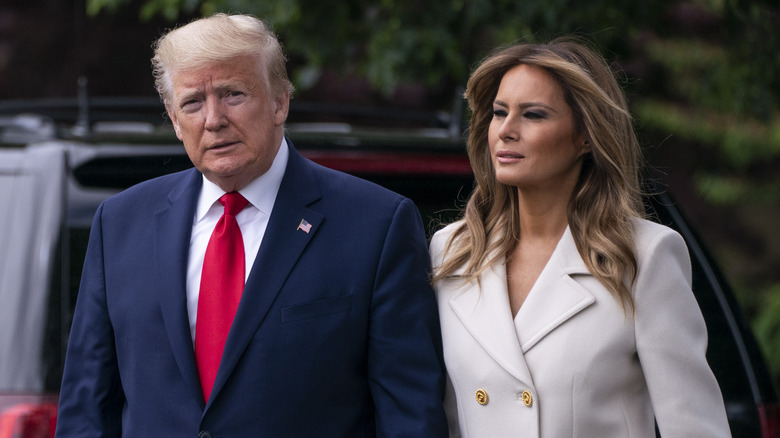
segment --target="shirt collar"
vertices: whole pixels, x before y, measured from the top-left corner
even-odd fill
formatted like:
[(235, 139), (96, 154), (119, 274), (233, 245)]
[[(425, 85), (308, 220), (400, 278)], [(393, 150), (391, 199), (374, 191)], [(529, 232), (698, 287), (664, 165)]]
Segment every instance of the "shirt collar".
[[(251, 205), (267, 215), (271, 213), (286, 168), (289, 155), (288, 145), (284, 137), (270, 169), (251, 182), (238, 192), (248, 200)], [(200, 221), (217, 201), (226, 192), (203, 176), (203, 183), (196, 210), (195, 222)]]

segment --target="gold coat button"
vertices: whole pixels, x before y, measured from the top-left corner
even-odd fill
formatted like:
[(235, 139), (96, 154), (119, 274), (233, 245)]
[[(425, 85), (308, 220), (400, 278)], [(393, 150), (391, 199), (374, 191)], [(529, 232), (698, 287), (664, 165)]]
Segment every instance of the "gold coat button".
[(522, 391), (522, 400), (525, 405), (525, 406), (530, 407), (533, 405), (533, 397), (531, 393), (527, 390)]
[(487, 404), (489, 400), (488, 395), (486, 391), (482, 389), (478, 389), (475, 394), (477, 402), (481, 405), (485, 405)]

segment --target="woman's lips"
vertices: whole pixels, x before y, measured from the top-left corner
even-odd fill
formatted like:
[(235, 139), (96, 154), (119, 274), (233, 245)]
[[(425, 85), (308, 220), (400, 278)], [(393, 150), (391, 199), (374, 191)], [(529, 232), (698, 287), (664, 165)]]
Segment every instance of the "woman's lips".
[(499, 163), (511, 163), (519, 161), (526, 157), (522, 154), (511, 151), (499, 151), (496, 153), (496, 157)]

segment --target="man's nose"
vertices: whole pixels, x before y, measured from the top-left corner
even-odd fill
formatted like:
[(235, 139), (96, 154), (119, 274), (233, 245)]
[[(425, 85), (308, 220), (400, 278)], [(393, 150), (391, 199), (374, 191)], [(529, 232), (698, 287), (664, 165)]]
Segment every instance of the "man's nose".
[(206, 101), (205, 128), (208, 130), (217, 130), (227, 125), (227, 118), (224, 109), (218, 99), (213, 99), (213, 98)]

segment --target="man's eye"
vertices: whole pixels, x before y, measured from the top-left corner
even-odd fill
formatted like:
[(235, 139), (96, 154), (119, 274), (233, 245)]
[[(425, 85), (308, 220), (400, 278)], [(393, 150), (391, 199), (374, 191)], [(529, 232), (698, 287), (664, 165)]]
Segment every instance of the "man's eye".
[(199, 104), (200, 101), (199, 101), (195, 99), (191, 99), (186, 101), (181, 104), (181, 108), (186, 111), (196, 109)]
[(245, 94), (244, 92), (236, 90), (231, 90), (233, 91), (226, 91), (223, 96), (226, 98), (235, 98), (244, 96)]
[(225, 92), (224, 98), (227, 103), (232, 104), (237, 104), (243, 101), (243, 100), (246, 95), (246, 94), (240, 91), (230, 91), (226, 93)]

